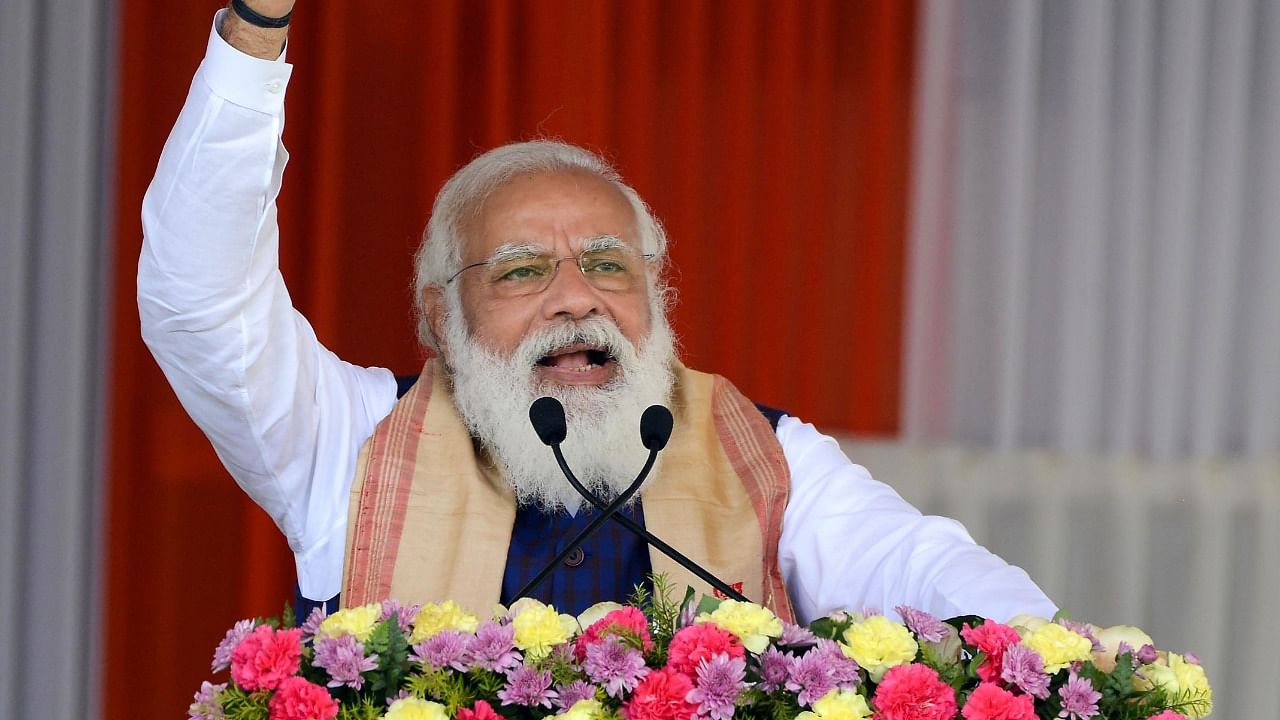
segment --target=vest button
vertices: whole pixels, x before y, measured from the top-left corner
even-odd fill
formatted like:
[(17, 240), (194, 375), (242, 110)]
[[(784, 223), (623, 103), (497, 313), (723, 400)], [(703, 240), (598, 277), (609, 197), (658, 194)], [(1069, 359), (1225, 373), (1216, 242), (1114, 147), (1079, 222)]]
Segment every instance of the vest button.
[(581, 547), (575, 547), (564, 561), (564, 565), (571, 568), (575, 568), (581, 565), (585, 559), (585, 554)]

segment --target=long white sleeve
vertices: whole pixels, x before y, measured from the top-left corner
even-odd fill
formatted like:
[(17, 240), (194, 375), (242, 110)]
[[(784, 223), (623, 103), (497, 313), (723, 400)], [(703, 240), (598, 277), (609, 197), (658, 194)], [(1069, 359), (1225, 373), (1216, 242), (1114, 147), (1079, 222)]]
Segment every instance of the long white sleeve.
[(320, 344), (308, 322), (294, 310), (278, 267), (278, 234), (275, 202), (288, 156), (281, 142), (284, 92), (292, 67), (282, 61), (263, 61), (241, 54), (211, 31), (206, 57), (194, 78), (187, 101), (166, 144), (143, 204), (144, 242), (138, 270), (138, 299), (143, 337), (188, 413), (207, 435), (235, 481), (276, 521), (295, 553), (303, 595), (322, 599), (335, 595), (340, 585), (348, 492), (359, 447), (395, 402), (395, 381), (389, 370), (357, 367), (340, 360)]
[(776, 430), (793, 478), (779, 549), (780, 565), (798, 615), (806, 622), (837, 609), (859, 610), (870, 607), (892, 615), (894, 606), (907, 605), (944, 618), (974, 613), (1003, 621), (1021, 612), (1051, 617), (1057, 608), (1022, 570), (1010, 565), (975, 543), (958, 521), (923, 515), (885, 484), (873, 480), (866, 469), (851, 462), (833, 439), (792, 417), (783, 417)]

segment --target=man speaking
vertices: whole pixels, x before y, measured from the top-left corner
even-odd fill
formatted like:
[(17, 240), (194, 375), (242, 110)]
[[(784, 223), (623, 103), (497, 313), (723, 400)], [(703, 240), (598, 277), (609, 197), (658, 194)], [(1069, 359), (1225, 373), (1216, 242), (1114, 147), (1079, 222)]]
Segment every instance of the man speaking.
[[(291, 70), (282, 57), (293, 1), (237, 0), (215, 16), (207, 50), (144, 201), (138, 298), (144, 338), (183, 403), (240, 486), (274, 518), (295, 552), (300, 590), (306, 598), (356, 604), (393, 596), (407, 602), (454, 599), (478, 611), (513, 599), (599, 515), (569, 482), (528, 421), (530, 404), (546, 395), (561, 401), (568, 425), (562, 453), (586, 490), (609, 501), (628, 487), (650, 455), (638, 432), (641, 415), (651, 405), (666, 405), (674, 415), (674, 431), (635, 501), (619, 513), (750, 598), (803, 623), (837, 608), (917, 607), (941, 616), (972, 613), (1003, 619), (1022, 611), (1050, 616), (1056, 608), (1024, 573), (979, 547), (954, 521), (924, 516), (844, 456), (835, 441), (793, 417), (756, 408), (725, 379), (682, 367), (667, 318), (666, 238), (645, 204), (603, 159), (578, 147), (548, 140), (502, 146), (478, 156), (449, 179), (437, 197), (415, 264), (419, 338), (437, 354), (406, 393), (389, 370), (348, 365), (321, 346), (307, 321), (293, 309), (278, 267), (277, 198), (287, 157), (281, 140), (284, 96)], [(653, 570), (708, 593), (710, 585), (618, 523), (606, 522), (531, 589), (533, 595), (572, 613), (601, 600), (623, 598)]]

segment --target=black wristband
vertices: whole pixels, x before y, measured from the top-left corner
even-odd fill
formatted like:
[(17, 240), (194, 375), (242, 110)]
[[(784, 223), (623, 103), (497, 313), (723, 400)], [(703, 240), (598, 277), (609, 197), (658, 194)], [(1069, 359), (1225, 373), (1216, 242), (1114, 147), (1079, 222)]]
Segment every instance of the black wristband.
[(254, 11), (242, 0), (231, 0), (230, 6), (237, 16), (246, 22), (257, 27), (272, 29), (286, 28), (290, 22), (292, 11), (283, 16), (278, 18), (266, 17)]

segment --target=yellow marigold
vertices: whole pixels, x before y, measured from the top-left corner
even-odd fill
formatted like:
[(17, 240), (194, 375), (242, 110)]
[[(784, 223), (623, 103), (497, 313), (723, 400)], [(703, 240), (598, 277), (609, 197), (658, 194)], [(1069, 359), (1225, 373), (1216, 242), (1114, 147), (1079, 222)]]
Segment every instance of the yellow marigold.
[(362, 642), (367, 640), (377, 625), (382, 612), (382, 607), (380, 603), (373, 603), (361, 606), (343, 609), (325, 618), (317, 629), (317, 635), (321, 637), (338, 637), (346, 635), (352, 635)]
[(918, 645), (907, 628), (881, 615), (874, 615), (850, 625), (843, 634), (843, 642), (839, 644), (844, 654), (853, 659), (870, 674), (873, 680), (878, 683), (890, 668), (912, 662), (918, 651)]
[(413, 629), (409, 641), (414, 644), (424, 641), (446, 630), (455, 630), (468, 633), (475, 632), (478, 626), (478, 618), (462, 609), (456, 602), (449, 600), (439, 604), (431, 603), (424, 605), (414, 620)]
[(1059, 624), (1051, 623), (1035, 629), (1023, 636), (1022, 644), (1037, 652), (1043, 660), (1045, 672), (1052, 674), (1066, 667), (1072, 662), (1092, 660), (1092, 642), (1087, 638)]
[(752, 603), (732, 600), (723, 600), (713, 612), (699, 614), (695, 622), (701, 623), (710, 622), (722, 627), (737, 636), (745, 648), (754, 653), (762, 653), (768, 645), (769, 639), (779, 637), (782, 633), (782, 623), (769, 609)]
[(842, 690), (836, 689), (829, 692), (813, 704), (813, 710), (802, 712), (797, 715), (796, 720), (865, 720), (871, 717), (872, 713), (864, 697), (853, 690)]
[(600, 701), (593, 699), (583, 699), (576, 702), (565, 712), (558, 717), (557, 720), (601, 720), (605, 715), (605, 711), (604, 707)]
[(382, 720), (450, 720), (444, 706), (438, 703), (424, 700), (414, 697), (410, 697), (397, 700), (391, 704)]
[(553, 646), (566, 642), (572, 637), (577, 628), (577, 622), (574, 617), (560, 614), (552, 607), (536, 601), (524, 602), (527, 598), (512, 606), (515, 645), (531, 659), (540, 659), (547, 656)]
[(1163, 689), (1169, 701), (1181, 705), (1176, 709), (1194, 720), (1207, 716), (1212, 710), (1212, 690), (1203, 669), (1199, 665), (1187, 662), (1181, 654), (1169, 653), (1166, 658), (1141, 668), (1141, 678), (1135, 678), (1135, 686), (1142, 691), (1156, 687)]

